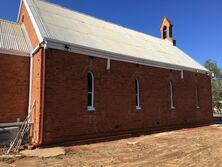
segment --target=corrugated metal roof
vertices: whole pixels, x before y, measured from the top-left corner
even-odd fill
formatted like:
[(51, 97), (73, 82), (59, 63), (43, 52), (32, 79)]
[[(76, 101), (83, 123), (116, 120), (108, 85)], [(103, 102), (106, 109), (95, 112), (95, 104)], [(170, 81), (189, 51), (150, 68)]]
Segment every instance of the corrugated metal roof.
[(142, 33), (111, 23), (77, 12), (76, 12), (48, 2), (40, 0), (26, 0), (32, 14), (43, 38), (52, 39), (69, 43), (87, 47), (119, 54), (123, 57), (125, 55), (157, 62), (180, 66), (194, 69), (198, 70), (207, 71), (203, 66), (198, 63), (178, 48), (174, 46), (167, 40), (165, 40)]
[(0, 49), (10, 50), (13, 51), (17, 51), (26, 53), (30, 53), (30, 51), (29, 46), (27, 42), (28, 42), (24, 33), (25, 33), (23, 26), (17, 23), (5, 20), (0, 19)]

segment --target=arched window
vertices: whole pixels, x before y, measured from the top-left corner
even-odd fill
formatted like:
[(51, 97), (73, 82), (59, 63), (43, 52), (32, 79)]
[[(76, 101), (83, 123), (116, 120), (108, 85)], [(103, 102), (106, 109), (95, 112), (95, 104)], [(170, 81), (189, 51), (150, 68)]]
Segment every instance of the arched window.
[(167, 27), (165, 25), (163, 28), (163, 39), (166, 39), (167, 37)]
[(87, 98), (88, 104), (87, 102), (88, 108), (87, 106), (88, 110), (88, 111), (92, 111), (96, 110), (94, 108), (94, 78), (92, 73), (90, 73), (92, 72), (88, 73), (87, 77), (88, 85), (88, 100)]
[(24, 15), (22, 15), (22, 19), (21, 20), (23, 24), (24, 21)]
[(136, 96), (136, 109), (139, 110), (141, 109), (140, 104), (140, 92), (139, 81), (137, 80), (135, 80)]
[(196, 108), (200, 108), (199, 101), (199, 90), (197, 85), (195, 88), (195, 96), (196, 104)]
[(174, 102), (174, 88), (172, 83), (171, 80), (169, 84), (170, 94), (170, 105), (171, 109), (175, 109)]

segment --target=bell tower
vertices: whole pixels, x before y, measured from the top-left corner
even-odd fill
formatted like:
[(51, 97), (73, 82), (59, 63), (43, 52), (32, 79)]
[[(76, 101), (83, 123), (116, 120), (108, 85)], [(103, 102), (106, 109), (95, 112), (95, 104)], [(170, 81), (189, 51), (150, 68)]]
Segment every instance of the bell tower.
[(168, 18), (164, 16), (161, 23), (160, 27), (161, 37), (163, 39), (167, 39), (172, 42), (173, 45), (176, 46), (176, 41), (174, 38), (173, 40), (172, 29), (173, 26), (171, 22)]

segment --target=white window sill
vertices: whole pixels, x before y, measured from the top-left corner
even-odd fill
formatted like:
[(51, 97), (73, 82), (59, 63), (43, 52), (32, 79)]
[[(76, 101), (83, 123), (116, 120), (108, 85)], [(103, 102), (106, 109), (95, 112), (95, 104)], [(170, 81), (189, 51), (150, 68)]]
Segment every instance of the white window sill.
[(94, 112), (95, 110), (96, 109), (92, 106), (88, 106), (87, 109), (89, 112)]
[(136, 106), (136, 110), (139, 111), (141, 110), (141, 107), (140, 106)]

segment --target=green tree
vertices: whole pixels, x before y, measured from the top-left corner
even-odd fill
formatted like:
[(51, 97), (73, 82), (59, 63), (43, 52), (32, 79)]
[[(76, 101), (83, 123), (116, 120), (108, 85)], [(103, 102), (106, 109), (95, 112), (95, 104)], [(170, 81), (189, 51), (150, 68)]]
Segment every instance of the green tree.
[(212, 87), (212, 98), (213, 104), (214, 110), (215, 108), (217, 112), (221, 112), (222, 110), (222, 70), (218, 67), (217, 62), (210, 59), (207, 59), (204, 64), (205, 68), (207, 68), (210, 72), (212, 77), (211, 81)]

